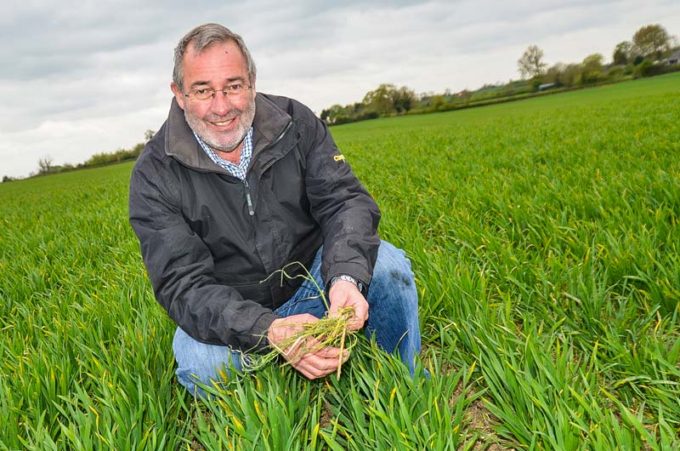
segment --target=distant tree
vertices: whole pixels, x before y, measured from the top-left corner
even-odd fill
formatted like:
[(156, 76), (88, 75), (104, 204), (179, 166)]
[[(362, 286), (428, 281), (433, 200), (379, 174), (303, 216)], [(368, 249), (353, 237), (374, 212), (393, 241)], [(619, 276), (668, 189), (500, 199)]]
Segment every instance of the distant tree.
[(15, 178), (5, 175), (4, 175), (2, 179), (2, 183), (10, 182), (15, 180)]
[(144, 134), (144, 141), (145, 143), (151, 140), (155, 134), (155, 131), (150, 129), (147, 129)]
[(542, 78), (543, 83), (554, 83), (558, 85), (562, 85), (566, 84), (562, 78), (563, 73), (566, 67), (566, 65), (562, 63), (556, 63), (556, 64), (547, 69), (545, 73)]
[(38, 162), (39, 169), (38, 172), (40, 174), (46, 174), (50, 173), (53, 167), (53, 161), (52, 157), (48, 156), (43, 156), (45, 157), (40, 158)]
[(632, 69), (629, 70), (628, 67), (620, 66), (613, 66), (609, 68), (606, 72), (606, 79), (613, 81), (618, 81), (622, 80), (624, 76), (632, 71)]
[(130, 159), (139, 157), (144, 149), (145, 145), (145, 143), (137, 143), (130, 151)]
[(430, 102), (430, 109), (434, 111), (443, 110), (445, 109), (446, 105), (446, 101), (443, 95), (435, 95), (431, 97)]
[(618, 43), (614, 50), (612, 59), (615, 65), (623, 65), (627, 64), (630, 60), (632, 56), (632, 52), (633, 46), (631, 42), (627, 41)]
[(462, 90), (455, 94), (457, 98), (459, 98), (463, 100), (469, 100), (472, 95), (472, 94), (469, 90), (465, 89)]
[(652, 62), (648, 60), (644, 60), (634, 68), (633, 74), (634, 78), (646, 77), (652, 75), (653, 75), (653, 67), (655, 66)]
[(321, 111), (320, 118), (321, 120), (327, 123), (329, 123), (330, 109), (324, 109)]
[(573, 64), (573, 63), (565, 66), (561, 73), (560, 78), (561, 82), (566, 86), (573, 86), (581, 83), (582, 77), (582, 64)]
[(350, 119), (350, 117), (345, 107), (338, 104), (335, 104), (329, 108), (322, 111), (321, 115), (321, 119), (330, 124), (334, 124), (346, 122)]
[(665, 28), (658, 24), (642, 26), (633, 36), (633, 43), (639, 54), (647, 58), (660, 59), (664, 54), (670, 50), (670, 45), (671, 39)]
[(394, 105), (393, 100), (395, 95), (396, 87), (391, 84), (382, 84), (373, 91), (369, 91), (364, 97), (363, 102), (366, 107), (375, 112), (381, 115), (386, 115), (394, 111)]
[(405, 86), (401, 87), (393, 92), (392, 97), (393, 109), (398, 113), (404, 113), (410, 111), (418, 100), (414, 91)]
[(593, 83), (598, 81), (603, 78), (603, 63), (604, 59), (602, 55), (598, 53), (587, 56), (582, 63), (582, 74), (581, 79), (582, 83)]
[(524, 79), (528, 77), (535, 77), (543, 74), (547, 64), (543, 61), (544, 53), (537, 45), (530, 45), (518, 61), (518, 68), (522, 78)]

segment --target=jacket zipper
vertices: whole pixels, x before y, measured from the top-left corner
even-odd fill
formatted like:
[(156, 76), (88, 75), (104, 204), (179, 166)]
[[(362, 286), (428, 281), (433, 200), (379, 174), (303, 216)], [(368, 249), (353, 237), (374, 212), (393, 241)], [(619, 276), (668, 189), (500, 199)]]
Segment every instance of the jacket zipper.
[[(243, 182), (245, 189), (246, 202), (248, 207), (248, 212), (250, 216), (254, 216), (255, 212), (254, 211), (249, 185), (246, 178)], [(285, 135), (292, 126), (292, 121), (290, 121), (286, 127), (276, 139), (269, 145), (266, 147), (271, 147), (280, 141)], [(273, 161), (267, 165), (267, 168), (273, 164)], [(266, 170), (266, 168), (262, 171)]]
[(252, 198), (251, 200), (250, 190), (248, 182), (244, 178), (243, 182), (245, 189), (246, 200), (248, 208), (249, 215), (252, 216), (255, 214), (253, 207)]

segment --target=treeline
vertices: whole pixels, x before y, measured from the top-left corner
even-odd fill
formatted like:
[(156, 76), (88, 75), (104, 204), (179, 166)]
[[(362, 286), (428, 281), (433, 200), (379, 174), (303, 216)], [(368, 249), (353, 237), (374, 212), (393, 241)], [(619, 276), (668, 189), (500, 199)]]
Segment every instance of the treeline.
[(39, 160), (39, 167), (37, 175), (44, 175), (80, 169), (96, 167), (111, 164), (122, 162), (130, 160), (135, 160), (141, 153), (144, 147), (144, 143), (139, 143), (130, 149), (122, 148), (116, 151), (108, 153), (104, 152), (92, 155), (89, 159), (82, 163), (75, 165), (68, 164), (60, 165), (53, 165), (50, 158), (46, 157)]
[[(145, 132), (145, 141), (137, 144), (129, 149), (122, 148), (112, 152), (103, 152), (94, 154), (85, 162), (74, 165), (68, 163), (61, 165), (54, 164), (53, 160), (50, 156), (46, 156), (39, 159), (37, 171), (30, 174), (28, 178), (33, 177), (59, 173), (82, 169), (91, 168), (133, 160), (137, 159), (143, 150), (146, 142), (152, 138), (155, 133), (152, 129)], [(5, 175), (2, 180), (3, 183), (18, 180)]]
[(680, 70), (678, 59), (680, 48), (673, 48), (672, 43), (673, 39), (661, 24), (642, 26), (633, 36), (631, 41), (620, 42), (613, 50), (611, 63), (605, 64), (604, 55), (597, 53), (589, 55), (579, 63), (566, 64), (558, 63), (546, 69), (547, 65), (543, 59), (544, 53), (538, 46), (530, 45), (518, 61), (518, 69), (523, 79), (529, 78), (534, 87), (538, 88), (544, 85), (564, 86), (569, 87), (581, 85), (588, 85), (611, 81), (620, 81), (621, 79), (647, 77)]
[(414, 91), (405, 86), (399, 88), (391, 84), (384, 84), (366, 94), (361, 102), (347, 105), (334, 105), (322, 111), (320, 118), (330, 125), (335, 125), (369, 119), (406, 114), (416, 114), (450, 110), (510, 101), (551, 92), (592, 86), (657, 75), (680, 70), (680, 47), (673, 44), (673, 39), (660, 24), (642, 26), (633, 36), (632, 40), (619, 43), (613, 50), (611, 63), (607, 64), (602, 54), (591, 54), (578, 63), (557, 63), (549, 67), (545, 61), (543, 52), (538, 46), (530, 45), (518, 61), (518, 69), (522, 79), (502, 84), (487, 84), (474, 91), (463, 90), (459, 92), (427, 93), (416, 95)]
[(337, 124), (375, 118), (395, 114), (401, 114), (409, 112), (418, 102), (418, 98), (412, 90), (406, 87), (397, 88), (391, 84), (381, 84), (378, 88), (373, 91), (368, 92), (364, 97), (363, 101), (344, 106), (336, 105), (322, 111), (320, 118), (330, 124)]

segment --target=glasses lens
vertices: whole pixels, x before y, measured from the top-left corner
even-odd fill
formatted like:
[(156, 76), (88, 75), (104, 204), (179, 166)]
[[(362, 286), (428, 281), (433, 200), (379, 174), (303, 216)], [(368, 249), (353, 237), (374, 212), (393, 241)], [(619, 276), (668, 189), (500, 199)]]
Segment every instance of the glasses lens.
[(192, 91), (192, 94), (196, 99), (201, 100), (206, 100), (212, 97), (214, 92), (212, 89), (208, 89), (204, 88), (205, 89), (196, 89)]

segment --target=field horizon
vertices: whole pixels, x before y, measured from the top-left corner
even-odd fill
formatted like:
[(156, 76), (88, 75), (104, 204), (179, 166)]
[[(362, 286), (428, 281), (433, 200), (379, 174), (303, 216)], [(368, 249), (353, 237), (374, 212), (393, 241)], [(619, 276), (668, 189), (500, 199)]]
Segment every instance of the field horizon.
[(228, 449), (680, 449), (680, 102), (680, 73), (465, 110), (373, 120), (331, 127), (331, 133), (359, 177), (382, 209), (381, 237), (404, 249), (412, 262), (419, 291), (423, 347), (421, 366), (433, 376), (410, 378), (402, 365), (363, 340), (340, 377), (310, 382), (280, 364), (227, 381), (210, 402), (194, 401), (175, 380), (171, 343), (174, 325), (154, 299), (127, 216), (128, 181), (133, 162), (0, 183), (0, 356), (0, 449), (34, 448), (47, 449), (141, 448)]

